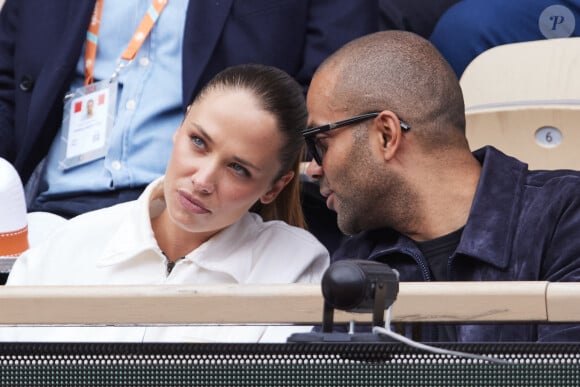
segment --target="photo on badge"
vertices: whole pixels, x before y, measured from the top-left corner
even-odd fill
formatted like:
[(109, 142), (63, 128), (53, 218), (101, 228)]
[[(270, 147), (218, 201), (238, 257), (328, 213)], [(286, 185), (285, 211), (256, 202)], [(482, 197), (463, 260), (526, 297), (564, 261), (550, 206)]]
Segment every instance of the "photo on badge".
[(104, 157), (107, 150), (107, 139), (113, 125), (116, 103), (117, 83), (106, 80), (80, 88), (69, 94), (65, 98), (63, 121), (63, 134), (62, 141), (66, 143), (59, 158), (59, 167), (64, 170)]

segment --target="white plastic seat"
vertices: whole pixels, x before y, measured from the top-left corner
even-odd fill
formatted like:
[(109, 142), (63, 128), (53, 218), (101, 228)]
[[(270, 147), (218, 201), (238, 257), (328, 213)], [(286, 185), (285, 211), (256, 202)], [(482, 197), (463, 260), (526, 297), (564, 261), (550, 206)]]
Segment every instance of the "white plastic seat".
[(474, 59), (466, 69), (459, 81), (464, 95), (466, 112), (466, 134), (472, 149), (487, 145), (491, 145), (528, 163), (531, 169), (554, 169), (559, 168), (580, 169), (580, 91), (580, 38), (564, 38), (508, 44), (495, 47), (484, 52)]

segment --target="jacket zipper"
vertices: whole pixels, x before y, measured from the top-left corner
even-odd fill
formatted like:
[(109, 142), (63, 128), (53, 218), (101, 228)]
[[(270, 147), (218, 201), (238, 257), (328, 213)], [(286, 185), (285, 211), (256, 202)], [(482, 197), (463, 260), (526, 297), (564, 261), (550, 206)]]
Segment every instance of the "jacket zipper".
[[(419, 267), (422, 273), (423, 277), (425, 281), (432, 281), (429, 269), (422, 258), (422, 257), (417, 254), (412, 250), (407, 248), (405, 248), (400, 251), (413, 258), (413, 259)], [(368, 259), (371, 260), (377, 260), (381, 255), (385, 254), (389, 254), (391, 253), (385, 250), (381, 250), (372, 254)]]

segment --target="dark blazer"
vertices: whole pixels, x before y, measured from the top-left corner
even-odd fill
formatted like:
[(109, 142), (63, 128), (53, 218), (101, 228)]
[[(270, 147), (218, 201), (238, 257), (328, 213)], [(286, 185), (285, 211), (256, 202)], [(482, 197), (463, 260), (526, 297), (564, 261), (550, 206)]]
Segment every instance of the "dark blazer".
[[(377, 30), (378, 19), (375, 0), (191, 0), (188, 8), (183, 47), (183, 111), (202, 86), (218, 72), (228, 66), (251, 62), (276, 66), (288, 72), (306, 87), (314, 71), (323, 59), (343, 44), (357, 37)], [(96, 0), (7, 0), (0, 14), (0, 155), (14, 164), (25, 183), (37, 164), (46, 154), (61, 124), (64, 94), (69, 89), (78, 59), (82, 52), (87, 28)]]

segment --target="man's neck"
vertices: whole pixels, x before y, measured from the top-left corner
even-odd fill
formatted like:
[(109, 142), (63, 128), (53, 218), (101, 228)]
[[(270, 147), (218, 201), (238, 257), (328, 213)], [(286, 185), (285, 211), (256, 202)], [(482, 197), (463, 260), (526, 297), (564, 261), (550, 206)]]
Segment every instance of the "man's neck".
[(451, 165), (438, 165), (431, 169), (421, 180), (418, 184), (419, 190), (418, 197), (419, 199), (417, 217), (409, 229), (403, 233), (412, 239), (418, 241), (431, 240), (450, 233), (463, 227), (467, 222), (477, 187), (482, 167), (474, 157), (466, 157), (455, 160)]

